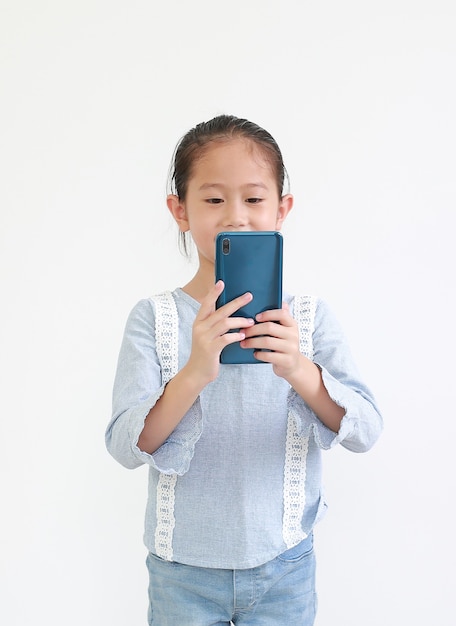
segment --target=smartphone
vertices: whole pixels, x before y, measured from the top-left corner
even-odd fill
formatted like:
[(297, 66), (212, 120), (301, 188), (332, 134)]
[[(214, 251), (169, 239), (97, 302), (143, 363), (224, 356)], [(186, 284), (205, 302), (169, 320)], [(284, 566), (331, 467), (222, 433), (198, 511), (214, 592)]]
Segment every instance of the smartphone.
[[(220, 232), (216, 238), (216, 258), (215, 263), (216, 281), (221, 280), (225, 283), (225, 289), (219, 297), (216, 304), (216, 309), (247, 292), (252, 292), (253, 300), (232, 315), (254, 318), (258, 313), (271, 309), (280, 309), (282, 305), (283, 243), (282, 235), (276, 231)], [(220, 359), (221, 363), (232, 364), (253, 363), (258, 364), (263, 362), (254, 358), (254, 349), (243, 349), (237, 342), (224, 347)]]

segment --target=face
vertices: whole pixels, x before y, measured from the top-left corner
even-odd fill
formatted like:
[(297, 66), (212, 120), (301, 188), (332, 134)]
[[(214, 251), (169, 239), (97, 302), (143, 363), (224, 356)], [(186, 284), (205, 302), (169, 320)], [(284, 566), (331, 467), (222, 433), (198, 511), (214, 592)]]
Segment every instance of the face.
[(168, 206), (182, 232), (190, 231), (198, 251), (200, 263), (214, 264), (216, 234), (225, 231), (241, 231), (280, 230), (283, 222), (292, 207), (293, 200), (291, 195), (280, 197), (272, 167), (262, 154), (261, 150), (253, 142), (243, 139), (213, 143), (195, 165), (189, 182), (185, 200), (181, 202), (175, 194), (168, 197)]

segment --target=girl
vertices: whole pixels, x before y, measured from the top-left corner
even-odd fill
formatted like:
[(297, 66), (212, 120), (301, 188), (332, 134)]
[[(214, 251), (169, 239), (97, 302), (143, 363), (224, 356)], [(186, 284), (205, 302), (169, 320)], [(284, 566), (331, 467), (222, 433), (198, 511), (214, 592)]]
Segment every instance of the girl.
[[(263, 312), (255, 320), (237, 317), (235, 312), (253, 297), (247, 292), (216, 311), (215, 302), (225, 287), (221, 281), (214, 285), (214, 240), (219, 231), (280, 230), (294, 202), (290, 193), (282, 194), (286, 175), (280, 149), (267, 131), (246, 120), (223, 115), (196, 126), (185, 135), (176, 148), (171, 173), (172, 192), (166, 203), (184, 238), (190, 233), (198, 251), (199, 268), (186, 286), (139, 302), (128, 317), (113, 392), (113, 416), (106, 433), (107, 450), (128, 469), (149, 464), (149, 489), (144, 540), (149, 552), (149, 624), (161, 626), (206, 626), (219, 624), (312, 626), (316, 610), (313, 528), (326, 509), (321, 488), (320, 451), (340, 444), (356, 453), (368, 450), (380, 435), (382, 422), (371, 393), (359, 378), (342, 333), (324, 302), (309, 296), (285, 296), (282, 309)], [(260, 364), (220, 365), (220, 353), (225, 345), (235, 342), (254, 350)]]

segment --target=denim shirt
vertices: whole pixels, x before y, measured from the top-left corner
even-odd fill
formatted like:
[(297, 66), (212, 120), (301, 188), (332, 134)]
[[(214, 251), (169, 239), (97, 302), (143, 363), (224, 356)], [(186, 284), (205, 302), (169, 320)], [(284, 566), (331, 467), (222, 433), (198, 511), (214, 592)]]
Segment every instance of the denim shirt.
[[(161, 362), (157, 354), (164, 340), (156, 341), (156, 302), (153, 298), (140, 301), (133, 309), (127, 321), (119, 357), (113, 392), (113, 415), (106, 432), (106, 445), (113, 457), (131, 470), (146, 463), (149, 467), (149, 487), (144, 538), (148, 550), (167, 560), (203, 567), (238, 569), (254, 567), (271, 560), (309, 535), (326, 508), (321, 482), (321, 451), (339, 444), (354, 452), (368, 451), (382, 431), (382, 420), (371, 392), (361, 380), (340, 327), (324, 301), (315, 298), (309, 326), (300, 335), (308, 333), (312, 352), (309, 356), (320, 367), (324, 384), (331, 398), (346, 411), (337, 434), (327, 428), (286, 381), (275, 375), (270, 364), (221, 365), (217, 379), (208, 384), (165, 443), (152, 455), (140, 450), (137, 444), (147, 415), (165, 390)], [(191, 349), (192, 326), (200, 305), (180, 288), (169, 294), (176, 311), (176, 330), (171, 347), (175, 349), (177, 370), (186, 365)], [(285, 295), (293, 315), (296, 298)]]

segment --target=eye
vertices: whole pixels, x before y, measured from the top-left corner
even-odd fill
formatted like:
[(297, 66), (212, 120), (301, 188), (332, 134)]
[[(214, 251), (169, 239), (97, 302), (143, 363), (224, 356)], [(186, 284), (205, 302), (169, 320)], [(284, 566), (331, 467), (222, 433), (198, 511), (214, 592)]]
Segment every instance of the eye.
[(257, 204), (261, 202), (262, 200), (261, 198), (253, 197), (251, 198), (247, 198), (247, 203), (253, 204)]
[(219, 204), (223, 202), (223, 199), (221, 198), (209, 198), (205, 201), (208, 202), (210, 204)]

